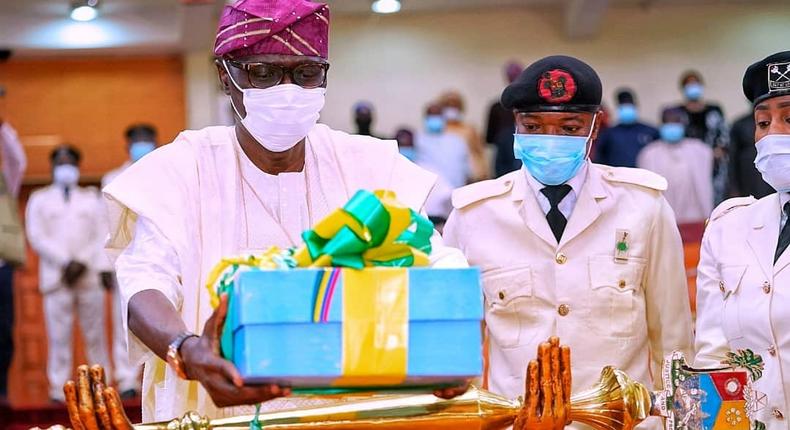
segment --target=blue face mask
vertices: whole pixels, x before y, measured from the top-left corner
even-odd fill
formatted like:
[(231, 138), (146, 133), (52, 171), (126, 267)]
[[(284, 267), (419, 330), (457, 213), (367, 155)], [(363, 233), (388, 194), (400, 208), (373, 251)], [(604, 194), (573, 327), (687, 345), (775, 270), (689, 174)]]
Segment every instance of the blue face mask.
[(129, 148), (129, 152), (130, 158), (132, 162), (136, 162), (144, 156), (149, 153), (153, 151), (156, 147), (155, 143), (151, 142), (142, 141), (138, 141), (131, 144)]
[(700, 99), (703, 95), (704, 89), (701, 83), (692, 82), (684, 86), (684, 94), (687, 99), (692, 101), (696, 101)]
[(585, 162), (586, 158), (587, 143), (592, 133), (592, 127), (589, 136), (574, 136), (527, 134), (514, 134), (514, 154), (516, 158), (521, 160), (528, 171), (536, 180), (545, 185), (559, 185), (565, 183), (576, 175)]
[(445, 119), (440, 115), (428, 115), (425, 120), (425, 129), (430, 133), (434, 134), (438, 134), (444, 131), (446, 123)]
[(682, 140), (685, 136), (685, 128), (683, 124), (679, 123), (666, 123), (661, 126), (660, 130), (660, 135), (662, 140), (669, 143), (676, 143)]
[(623, 104), (618, 107), (617, 112), (618, 118), (621, 124), (633, 124), (638, 120), (638, 115), (636, 107), (632, 104)]
[(415, 152), (414, 147), (400, 147), (399, 150), (400, 154), (402, 155), (411, 161), (414, 161), (416, 156)]

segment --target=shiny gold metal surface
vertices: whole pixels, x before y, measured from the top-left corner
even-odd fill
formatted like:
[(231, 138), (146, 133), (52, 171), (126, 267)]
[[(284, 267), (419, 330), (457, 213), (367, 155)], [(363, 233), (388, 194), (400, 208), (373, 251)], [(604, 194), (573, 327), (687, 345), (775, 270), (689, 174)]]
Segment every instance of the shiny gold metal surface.
[(571, 401), (570, 419), (575, 422), (584, 423), (598, 430), (630, 430), (649, 416), (652, 408), (651, 392), (643, 385), (633, 380), (624, 372), (609, 366), (603, 369), (598, 383), (591, 389), (572, 396)]
[[(363, 400), (343, 401), (333, 405), (259, 414), (258, 423), (265, 429), (291, 430), (314, 429), (328, 430), (401, 429), (426, 430), (430, 429), (479, 430), (505, 429), (513, 423), (522, 406), (521, 400), (511, 400), (474, 387), (463, 395), (449, 400), (441, 399), (429, 394), (415, 395), (372, 396)], [(137, 425), (133, 427), (137, 430), (206, 430), (213, 429), (236, 430), (248, 430), (255, 417), (251, 415), (223, 419), (209, 420), (194, 413), (188, 413), (183, 418), (167, 422)]]
[[(259, 415), (259, 423), (265, 429), (288, 430), (366, 430), (371, 429), (406, 430), (450, 429), (457, 430), (490, 430), (503, 429), (512, 425), (523, 405), (520, 400), (510, 400), (483, 390), (473, 387), (465, 394), (452, 400), (444, 400), (431, 395), (410, 395), (379, 396), (314, 408), (267, 413)], [(643, 385), (634, 381), (625, 373), (612, 367), (605, 367), (596, 386), (571, 398), (570, 419), (575, 422), (586, 424), (598, 430), (630, 430), (650, 415), (652, 405), (650, 391)], [(195, 413), (189, 413), (183, 418), (169, 422), (134, 426), (135, 430), (248, 430), (255, 416), (243, 416), (209, 421)]]

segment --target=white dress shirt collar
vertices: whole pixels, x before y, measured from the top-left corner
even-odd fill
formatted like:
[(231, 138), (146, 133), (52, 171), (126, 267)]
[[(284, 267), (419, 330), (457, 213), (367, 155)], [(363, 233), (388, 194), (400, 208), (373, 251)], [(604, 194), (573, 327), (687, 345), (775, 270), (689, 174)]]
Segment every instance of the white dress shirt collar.
[[(558, 207), (565, 217), (569, 219), (579, 195), (587, 179), (590, 161), (588, 159), (579, 170), (576, 175), (566, 182), (572, 189), (570, 193), (559, 203)], [(547, 186), (534, 178), (525, 167), (521, 167), (524, 173), (531, 190), (544, 213), (547, 214), (551, 207), (548, 198), (540, 191)]]

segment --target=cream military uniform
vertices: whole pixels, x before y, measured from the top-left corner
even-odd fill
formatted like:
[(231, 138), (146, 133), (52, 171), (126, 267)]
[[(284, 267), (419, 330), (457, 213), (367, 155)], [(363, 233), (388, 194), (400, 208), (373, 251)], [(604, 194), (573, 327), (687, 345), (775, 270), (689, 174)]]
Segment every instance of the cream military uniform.
[(788, 397), (790, 393), (790, 252), (784, 252), (774, 264), (774, 258), (782, 221), (782, 207), (789, 197), (785, 195), (781, 202), (779, 194), (773, 194), (757, 200), (751, 197), (727, 200), (714, 210), (703, 238), (697, 281), (697, 329), (695, 366), (718, 366), (728, 350), (749, 349), (762, 356), (765, 366), (763, 375), (755, 384), (756, 391), (768, 395), (760, 401), (762, 408), (755, 417), (771, 430), (788, 428), (790, 405)]
[(691, 353), (692, 341), (691, 323), (681, 242), (672, 211), (661, 193), (666, 187), (666, 181), (656, 174), (640, 169), (614, 168), (588, 163), (587, 172), (560, 242), (556, 240), (523, 169), (497, 179), (469, 185), (456, 191), (453, 197), (454, 210), (444, 230), (446, 243), (465, 252), (470, 265), (481, 267), (486, 307), (485, 318), (490, 344), (489, 388), (495, 392), (513, 398), (524, 394), (524, 376), (528, 362), (535, 357), (538, 344), (555, 335), (572, 348), (573, 391), (589, 388), (596, 382), (604, 365), (614, 365), (641, 382), (659, 386), (660, 365), (665, 355), (675, 350)]
[[(106, 235), (103, 219), (104, 207), (98, 191), (94, 188), (72, 187), (67, 200), (63, 188), (57, 185), (51, 185), (36, 191), (31, 195), (26, 208), (26, 233), (31, 246), (39, 256), (39, 287), (42, 294), (48, 341), (47, 373), (50, 385), (49, 398), (64, 400), (63, 385), (73, 374), (72, 340), (73, 321), (76, 313), (86, 345), (86, 350), (89, 361), (109, 368), (105, 328), (105, 293), (99, 282), (99, 273), (108, 269), (109, 261), (104, 253), (103, 246)], [(87, 272), (74, 286), (68, 287), (61, 282), (63, 268), (72, 260), (87, 265)]]

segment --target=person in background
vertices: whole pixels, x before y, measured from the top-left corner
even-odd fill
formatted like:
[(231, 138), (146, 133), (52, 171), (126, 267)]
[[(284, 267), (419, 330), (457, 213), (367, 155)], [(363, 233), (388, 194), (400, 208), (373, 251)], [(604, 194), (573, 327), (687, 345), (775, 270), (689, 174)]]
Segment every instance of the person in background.
[(467, 145), (468, 149), (468, 161), (470, 165), (469, 170), (470, 173), (469, 180), (473, 182), (489, 178), (491, 176), (490, 169), (490, 164), (485, 152), (485, 147), (476, 128), (464, 121), (465, 105), (462, 96), (456, 91), (448, 91), (441, 95), (439, 100), (442, 110), (442, 114), (446, 122), (446, 132), (450, 134), (455, 134), (461, 137)]
[(443, 114), (443, 106), (439, 103), (430, 103), (425, 110), (424, 129), (415, 136), (416, 163), (425, 169), (436, 174), (438, 178), (437, 183), (429, 195), (425, 208), (428, 216), (438, 225), (443, 225), (452, 208), (450, 200), (453, 189), (463, 186), (467, 183), (470, 175), (469, 154), (469, 148), (466, 142), (458, 135), (447, 131), (445, 118)]
[[(520, 168), (521, 162), (514, 157), (512, 146), (512, 139), (515, 127), (515, 123), (511, 112), (503, 107), (498, 98), (490, 107), (487, 122), (485, 139), (487, 143), (494, 146), (496, 150), (494, 166), (494, 176), (497, 177)], [(504, 68), (504, 73), (507, 83), (510, 84), (517, 78), (524, 68), (523, 64), (516, 61), (509, 61)]]
[(661, 371), (664, 357), (676, 350), (690, 353), (692, 348), (691, 320), (680, 235), (671, 209), (662, 195), (667, 182), (655, 173), (639, 169), (617, 168), (590, 163), (589, 148), (600, 127), (601, 81), (592, 67), (574, 57), (550, 56), (533, 63), (502, 94), (503, 105), (512, 110), (518, 127), (513, 138), (514, 153), (524, 162), (524, 168), (497, 179), (468, 185), (453, 192), (453, 210), (445, 227), (445, 240), (463, 251), (471, 265), (481, 267), (485, 304), (485, 321), (490, 353), (489, 384), (492, 391), (512, 399), (524, 393), (526, 368), (537, 344), (549, 336), (560, 336), (579, 360), (573, 361), (573, 390), (585, 390), (598, 380), (602, 366), (614, 365), (648, 386), (661, 386)]
[(667, 179), (668, 187), (664, 194), (675, 214), (676, 221), (680, 224), (704, 222), (709, 216), (713, 208), (713, 188), (711, 177), (713, 166), (713, 151), (711, 147), (698, 139), (686, 137), (683, 111), (677, 110), (667, 110), (663, 113), (660, 139), (648, 144), (637, 157), (637, 167), (655, 172)]
[(684, 99), (683, 103), (669, 109), (680, 109), (686, 116), (684, 122), (686, 126), (685, 135), (690, 138), (698, 139), (708, 144), (714, 151), (714, 167), (713, 172), (714, 200), (716, 204), (720, 203), (726, 196), (728, 181), (728, 164), (727, 153), (729, 145), (729, 134), (723, 111), (718, 104), (710, 103), (703, 98), (705, 90), (703, 79), (699, 72), (691, 70), (685, 72), (681, 75), (680, 84)]
[(596, 145), (595, 162), (615, 167), (636, 167), (637, 156), (644, 147), (659, 137), (659, 133), (657, 129), (640, 121), (638, 108), (635, 97), (632, 91), (628, 89), (622, 89), (616, 92), (617, 106), (617, 125), (604, 129), (601, 133)]
[(50, 156), (53, 183), (32, 193), (26, 207), (26, 232), (31, 247), (39, 255), (39, 288), (42, 294), (48, 342), (47, 374), (50, 386), (49, 393), (51, 400), (64, 402), (63, 385), (73, 374), (72, 339), (73, 322), (76, 313), (80, 324), (89, 360), (109, 369), (109, 363), (105, 330), (105, 296), (101, 283), (112, 276), (110, 272), (103, 272), (109, 263), (102, 247), (106, 238), (104, 226), (104, 209), (97, 189), (78, 186), (80, 154), (73, 146), (61, 146), (54, 149)]
[(357, 130), (355, 134), (380, 138), (380, 137), (372, 133), (372, 125), (374, 121), (374, 109), (372, 103), (365, 101), (360, 101), (355, 104), (353, 108), (354, 120)]
[(753, 392), (761, 394), (760, 406), (751, 416), (753, 429), (787, 430), (790, 417), (790, 298), (790, 201), (790, 51), (783, 51), (769, 56), (749, 66), (744, 74), (742, 82), (743, 93), (752, 104), (756, 127), (754, 138), (756, 149), (755, 165), (765, 181), (777, 191), (758, 200), (752, 197), (731, 198), (718, 206), (711, 216), (703, 237), (697, 274), (696, 355), (694, 365), (701, 368), (718, 366), (730, 351), (750, 350), (763, 361), (760, 376), (753, 382)]
[(153, 151), (157, 147), (158, 135), (156, 128), (149, 124), (135, 124), (128, 127), (125, 132), (126, 147), (128, 154), (128, 159), (120, 166), (112, 170), (103, 176), (101, 184), (103, 188), (135, 162), (139, 160), (144, 156)]
[[(13, 355), (13, 334), (14, 312), (13, 285), (14, 267), (10, 262), (0, 260), (0, 405), (7, 399), (7, 377)], [(18, 198), (27, 161), (24, 150), (16, 132), (9, 123), (5, 122), (0, 118), (0, 181), (0, 193), (8, 193), (13, 200)]]
[(412, 131), (408, 128), (401, 128), (396, 131), (395, 138), (397, 142), (399, 153), (411, 161), (415, 161), (416, 155), (414, 145), (414, 136)]
[[(136, 396), (140, 390), (139, 377), (140, 367), (130, 363), (125, 338), (124, 326), (122, 319), (121, 301), (116, 280), (113, 272), (111, 279), (104, 281), (105, 285), (110, 284), (113, 304), (112, 308), (113, 334), (112, 343), (113, 375), (117, 383), (122, 398), (131, 398)], [(125, 135), (128, 158), (122, 165), (106, 174), (101, 181), (102, 188), (110, 184), (113, 180), (130, 166), (152, 151), (157, 148), (157, 130), (152, 125), (144, 124), (136, 124), (127, 128)], [(107, 226), (107, 234), (109, 234), (109, 226)]]
[(728, 192), (730, 197), (741, 197), (752, 196), (759, 199), (775, 192), (773, 188), (764, 181), (760, 173), (756, 168), (754, 162), (757, 153), (754, 140), (755, 130), (754, 114), (748, 113), (735, 121), (730, 129), (729, 167), (730, 181)]

